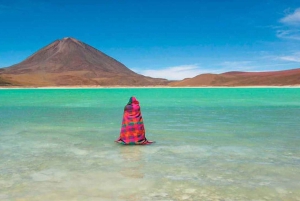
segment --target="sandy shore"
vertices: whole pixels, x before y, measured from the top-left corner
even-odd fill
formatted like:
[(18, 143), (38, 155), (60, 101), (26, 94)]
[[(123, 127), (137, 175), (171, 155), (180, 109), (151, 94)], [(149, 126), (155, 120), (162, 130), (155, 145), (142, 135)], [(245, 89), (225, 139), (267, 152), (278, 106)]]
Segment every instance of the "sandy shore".
[(245, 86), (178, 86), (158, 85), (138, 86), (134, 86), (114, 85), (109, 86), (91, 85), (73, 85), (71, 86), (0, 86), (0, 89), (81, 89), (88, 88), (86, 89), (103, 88), (105, 89), (110, 88), (300, 88), (300, 85), (281, 85), (283, 86), (275, 85), (265, 85)]
[(182, 87), (162, 86), (96, 86), (98, 85), (92, 86), (93, 85), (89, 86), (57, 86), (37, 87), (24, 87), (10, 86), (8, 87), (0, 86), (0, 89), (96, 89), (121, 88), (170, 88), (168, 89), (177, 88), (300, 88), (300, 85), (296, 85), (278, 86), (190, 86)]

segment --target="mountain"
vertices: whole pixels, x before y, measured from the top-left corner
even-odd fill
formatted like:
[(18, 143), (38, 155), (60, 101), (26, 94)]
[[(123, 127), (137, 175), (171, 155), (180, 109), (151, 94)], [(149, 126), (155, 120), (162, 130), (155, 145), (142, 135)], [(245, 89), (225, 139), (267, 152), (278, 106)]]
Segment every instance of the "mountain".
[(181, 81), (172, 82), (168, 85), (173, 86), (230, 86), (277, 86), (296, 85), (300, 85), (300, 68), (296, 69), (279, 71), (261, 72), (240, 72), (236, 71), (219, 74), (202, 74), (192, 78), (188, 78)]
[(236, 71), (219, 74), (202, 74), (193, 78), (189, 78), (179, 81), (171, 82), (165, 79), (147, 77), (136, 73), (127, 68), (126, 66), (100, 51), (76, 39), (67, 37), (60, 40), (57, 40), (45, 47), (35, 53), (22, 62), (6, 68), (0, 68), (0, 86), (22, 86), (27, 87), (50, 86), (118, 86), (148, 86), (152, 85), (185, 86), (273, 86), (296, 85), (300, 85), (300, 68), (291, 70), (267, 72), (240, 72)]
[(76, 39), (67, 37), (61, 40), (57, 40), (45, 47), (35, 53), (22, 62), (6, 68), (0, 69), (0, 85), (36, 86), (56, 86), (89, 85), (98, 85), (102, 86), (115, 85), (143, 86), (146, 85), (164, 85), (168, 83), (168, 81), (164, 79), (158, 79), (144, 76), (136, 73), (127, 68), (126, 66), (114, 59), (89, 45), (86, 44)]

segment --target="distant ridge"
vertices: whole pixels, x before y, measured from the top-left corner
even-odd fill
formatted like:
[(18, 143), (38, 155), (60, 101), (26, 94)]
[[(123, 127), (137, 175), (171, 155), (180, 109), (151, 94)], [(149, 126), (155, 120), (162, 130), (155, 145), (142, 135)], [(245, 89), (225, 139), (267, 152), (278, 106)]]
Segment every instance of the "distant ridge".
[(279, 71), (259, 72), (244, 72), (236, 71), (228, 72), (220, 74), (202, 74), (192, 78), (181, 80), (183, 81), (178, 81), (170, 83), (170, 86), (179, 86), (183, 87), (192, 86), (277, 86), (300, 85), (300, 68), (295, 69)]
[(163, 79), (147, 77), (133, 72), (124, 65), (116, 60), (91, 46), (71, 37), (67, 37), (55, 41), (41, 49), (23, 61), (7, 68), (0, 68), (0, 86), (39, 87), (64, 86), (172, 86), (176, 87), (201, 86), (277, 86), (300, 85), (300, 68), (296, 69), (278, 71), (262, 72), (247, 72), (235, 71), (218, 74), (204, 74), (198, 75), (192, 78), (187, 78), (180, 81), (170, 81)]
[(127, 68), (126, 66), (109, 56), (98, 50), (76, 39), (68, 37), (55, 41), (41, 49), (23, 61), (7, 68), (1, 69), (0, 74), (0, 85), (36, 86), (61, 86), (84, 85), (98, 85), (102, 86), (113, 85), (126, 85), (133, 86), (156, 85), (164, 85), (168, 83), (168, 81), (164, 79), (158, 79), (144, 76), (136, 73)]

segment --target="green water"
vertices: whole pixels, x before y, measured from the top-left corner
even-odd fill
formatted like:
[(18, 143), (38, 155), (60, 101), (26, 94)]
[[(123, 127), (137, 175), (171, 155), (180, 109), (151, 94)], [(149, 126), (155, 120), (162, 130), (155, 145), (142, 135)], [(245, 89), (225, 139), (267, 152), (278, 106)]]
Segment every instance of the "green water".
[[(0, 200), (151, 200), (288, 200), (300, 200), (300, 88), (215, 88), (159, 89), (155, 88), (135, 89), (0, 89)], [(140, 103), (145, 124), (147, 139), (157, 141), (152, 146), (123, 146), (113, 142), (119, 135), (124, 105), (128, 102), (129, 96), (136, 96)]]

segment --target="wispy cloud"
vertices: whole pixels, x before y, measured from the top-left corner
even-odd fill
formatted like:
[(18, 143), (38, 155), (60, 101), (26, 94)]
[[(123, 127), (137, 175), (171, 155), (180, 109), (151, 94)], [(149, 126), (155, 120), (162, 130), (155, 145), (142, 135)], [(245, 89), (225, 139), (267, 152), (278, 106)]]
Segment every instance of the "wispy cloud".
[(279, 21), (283, 26), (278, 28), (276, 32), (276, 36), (279, 38), (285, 39), (296, 40), (300, 40), (300, 8), (298, 8), (292, 13), (288, 14), (284, 17), (279, 20)]
[(299, 62), (300, 64), (300, 58), (299, 57), (297, 58), (293, 56), (282, 56), (284, 57), (279, 57), (280, 59), (286, 61)]
[(226, 61), (213, 65), (218, 68), (206, 68), (201, 67), (197, 64), (187, 65), (183, 65), (163, 68), (161, 69), (148, 69), (144, 70), (138, 69), (131, 69), (134, 71), (140, 74), (147, 76), (158, 78), (164, 78), (170, 80), (181, 80), (185, 78), (191, 78), (196, 76), (200, 74), (209, 73), (213, 73), (215, 74), (222, 73), (230, 71), (246, 71), (257, 70), (257, 66), (254, 66), (251, 61)]
[[(240, 71), (247, 72), (259, 72), (268, 71), (272, 70), (277, 69), (279, 70), (283, 68), (287, 68), (285, 66), (292, 64), (289, 62), (287, 62), (287, 58), (284, 60), (283, 56), (279, 57), (280, 56), (274, 56), (268, 55), (270, 56), (265, 56), (260, 58), (260, 61), (256, 60), (252, 61), (226, 61), (219, 64), (220, 68), (220, 72)], [(280, 60), (283, 62), (278, 62)]]
[(171, 80), (181, 80), (185, 78), (191, 78), (203, 73), (207, 73), (212, 71), (211, 70), (205, 69), (201, 69), (199, 65), (197, 64), (193, 64), (191, 65), (184, 65), (169, 67), (164, 68), (160, 69), (147, 69), (145, 70), (133, 69), (134, 71), (144, 75), (147, 76), (158, 78), (163, 78)]
[(285, 61), (294, 62), (300, 63), (300, 52), (296, 52), (290, 55), (280, 56), (276, 57), (277, 60), (281, 60)]
[(276, 35), (279, 38), (285, 39), (300, 40), (300, 30), (294, 29), (291, 29), (287, 30), (277, 30)]
[(289, 14), (283, 18), (281, 19), (280, 20), (281, 23), (289, 25), (298, 26), (300, 25), (300, 8), (296, 9), (293, 13)]
[[(209, 73), (218, 74), (232, 71), (255, 72), (260, 72), (273, 70), (277, 69), (279, 70), (284, 69), (288, 66), (292, 64), (292, 62), (300, 62), (300, 51), (291, 55), (277, 56), (264, 56), (261, 61), (261, 62), (245, 60), (243, 61), (224, 61), (216, 64), (212, 64), (208, 67), (204, 67), (204, 68), (197, 64), (188, 65), (184, 65), (169, 67), (158, 69), (131, 69), (140, 74), (147, 76), (158, 78), (164, 78), (170, 80), (181, 80), (185, 78), (192, 78), (200, 74)], [(281, 60), (283, 62), (277, 62)]]

